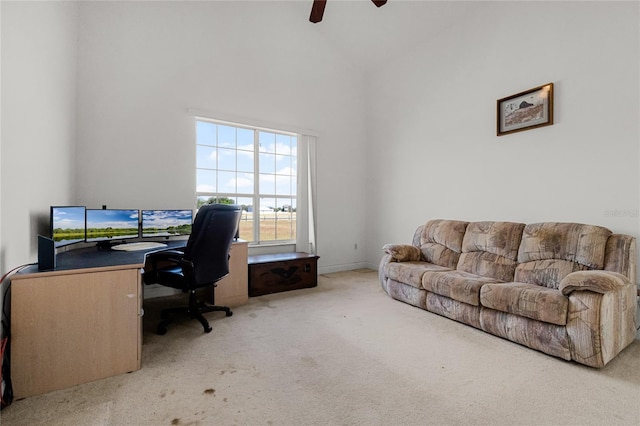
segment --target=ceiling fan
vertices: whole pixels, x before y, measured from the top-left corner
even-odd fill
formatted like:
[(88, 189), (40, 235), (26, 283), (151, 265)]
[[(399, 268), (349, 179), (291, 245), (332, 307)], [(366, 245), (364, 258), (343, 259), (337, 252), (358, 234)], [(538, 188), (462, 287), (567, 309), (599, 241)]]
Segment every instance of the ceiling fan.
[[(311, 12), (310, 17), (310, 22), (315, 23), (322, 21), (323, 15), (327, 0), (314, 0), (313, 3)], [(378, 8), (386, 4), (387, 0), (371, 0)]]

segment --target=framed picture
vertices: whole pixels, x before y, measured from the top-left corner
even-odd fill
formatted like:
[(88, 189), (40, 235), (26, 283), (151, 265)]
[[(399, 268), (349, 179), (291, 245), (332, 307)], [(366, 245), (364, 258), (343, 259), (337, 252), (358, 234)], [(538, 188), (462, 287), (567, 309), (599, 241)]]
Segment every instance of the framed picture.
[(544, 85), (497, 100), (497, 135), (499, 136), (511, 133), (554, 124), (553, 123), (553, 83), (549, 83)]

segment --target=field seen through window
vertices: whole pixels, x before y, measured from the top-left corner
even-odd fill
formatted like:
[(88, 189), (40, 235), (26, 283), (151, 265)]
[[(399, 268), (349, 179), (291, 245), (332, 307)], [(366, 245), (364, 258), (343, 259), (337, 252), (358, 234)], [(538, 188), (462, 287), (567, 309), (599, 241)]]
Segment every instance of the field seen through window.
[[(265, 241), (274, 240), (278, 241), (289, 240), (295, 240), (296, 236), (296, 212), (277, 212), (269, 211), (267, 212), (259, 212), (258, 217), (260, 228), (260, 237), (261, 241)], [(243, 211), (240, 223), (240, 238), (249, 241), (253, 240), (254, 212)]]

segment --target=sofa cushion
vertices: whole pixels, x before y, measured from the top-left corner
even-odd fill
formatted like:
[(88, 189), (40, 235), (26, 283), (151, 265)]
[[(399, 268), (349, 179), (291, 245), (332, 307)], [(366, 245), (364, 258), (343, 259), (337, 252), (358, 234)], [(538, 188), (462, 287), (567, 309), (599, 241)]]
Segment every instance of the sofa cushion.
[[(533, 283), (551, 288), (558, 288), (558, 284), (567, 274), (576, 270), (589, 269), (603, 269), (605, 260), (605, 252), (608, 238), (613, 233), (604, 227), (574, 223), (544, 222), (546, 223), (529, 224), (524, 229), (518, 255), (519, 264), (515, 272), (514, 281)], [(547, 260), (557, 260), (575, 263), (575, 266), (555, 264), (556, 271), (552, 273), (535, 271), (546, 269), (550, 264)]]
[(548, 259), (544, 260), (528, 262), (518, 265), (515, 275), (514, 281), (519, 282), (524, 282), (554, 289), (558, 289), (560, 283), (564, 277), (573, 272), (587, 270), (589, 269), (585, 266), (574, 262), (563, 260)]
[(473, 222), (468, 225), (463, 239), (462, 252), (488, 252), (515, 261), (517, 260), (518, 253), (525, 224), (510, 222), (504, 222), (485, 221), (481, 222)]
[(525, 225), (520, 223), (506, 222), (485, 222), (472, 222), (467, 227), (463, 241), (462, 252), (457, 266), (458, 270), (486, 277), (494, 278), (500, 281), (513, 281), (519, 247), (523, 230)]
[(607, 241), (604, 270), (620, 273), (626, 276), (632, 282), (637, 282), (636, 259), (636, 238), (628, 235), (618, 234), (612, 234)]
[(498, 284), (484, 284), (480, 291), (480, 302), (484, 307), (521, 316), (548, 323), (559, 325), (566, 325), (569, 299), (558, 290), (527, 283), (513, 282)]
[(493, 278), (479, 276), (462, 271), (434, 272), (429, 271), (424, 273), (422, 280), (422, 287), (426, 290), (452, 299), (461, 302), (476, 306), (480, 305), (480, 288), (487, 283), (495, 283), (500, 281)]
[(401, 283), (407, 284), (417, 288), (422, 289), (422, 276), (427, 271), (447, 271), (452, 270), (447, 268), (429, 263), (420, 261), (409, 261), (407, 262), (392, 262), (387, 265), (386, 270), (386, 274), (389, 278)]
[(438, 219), (427, 222), (423, 228), (420, 240), (420, 247), (423, 257), (427, 262), (452, 269), (456, 268), (462, 248), (462, 242), (468, 222)]

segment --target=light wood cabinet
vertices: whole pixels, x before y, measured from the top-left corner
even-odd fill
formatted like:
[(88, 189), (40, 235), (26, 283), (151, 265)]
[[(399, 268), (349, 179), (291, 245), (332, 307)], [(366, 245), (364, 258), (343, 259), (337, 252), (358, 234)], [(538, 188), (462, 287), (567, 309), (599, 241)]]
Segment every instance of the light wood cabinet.
[(248, 274), (247, 270), (248, 254), (248, 243), (245, 241), (238, 241), (233, 243), (230, 251), (229, 268), (230, 272), (229, 275), (218, 282), (215, 288), (215, 304), (233, 307), (242, 305), (248, 303)]
[(17, 275), (12, 279), (11, 298), (11, 369), (14, 394), (17, 399), (140, 369), (142, 332), (141, 311), (141, 268), (130, 268), (117, 270), (85, 270)]

